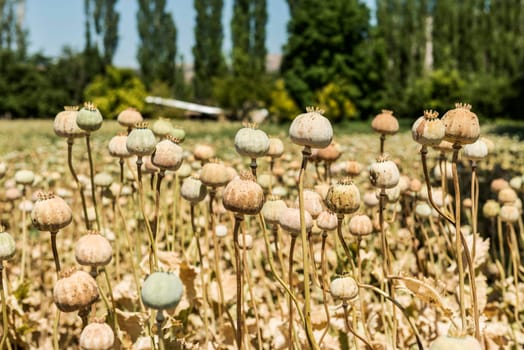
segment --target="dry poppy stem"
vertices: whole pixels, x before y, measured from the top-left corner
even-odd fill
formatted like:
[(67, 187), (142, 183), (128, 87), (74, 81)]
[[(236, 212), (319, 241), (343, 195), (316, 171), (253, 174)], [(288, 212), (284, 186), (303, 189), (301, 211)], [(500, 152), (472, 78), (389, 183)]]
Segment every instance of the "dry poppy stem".
[(257, 162), (256, 158), (252, 158), (251, 161), (250, 166), (252, 173), (256, 180), (257, 174)]
[(326, 230), (322, 231), (321, 255), (321, 268), (320, 285), (322, 290), (322, 294), (324, 309), (326, 316), (326, 327), (319, 340), (319, 345), (320, 347), (325, 336), (329, 330), (330, 320), (330, 315), (328, 307), (327, 298), (327, 290), (328, 288), (326, 283), (327, 267), (327, 263), (325, 255), (325, 250), (326, 240), (328, 235)]
[(343, 306), (344, 316), (344, 322), (346, 330), (346, 331), (351, 333), (354, 337), (358, 339), (366, 345), (367, 350), (373, 350), (373, 346), (362, 336), (357, 333), (350, 325), (348, 318), (349, 317), (348, 312), (348, 305), (346, 300), (344, 300), (342, 306)]
[(4, 290), (3, 275), (4, 269), (3, 260), (0, 260), (0, 290), (2, 301), (2, 325), (3, 323), (2, 330), (3, 328), (2, 337), (0, 343), (0, 349), (4, 349), (4, 345), (7, 339), (8, 333), (8, 326), (7, 307), (6, 294)]
[(309, 267), (307, 234), (305, 225), (304, 200), (304, 195), (303, 191), (304, 183), (304, 174), (306, 170), (308, 160), (311, 155), (311, 147), (305, 146), (302, 152), (303, 156), (301, 167), (299, 173), (298, 189), (301, 232), (302, 247), (304, 280), (303, 280), (305, 304), (304, 303), (305, 328), (309, 346), (314, 349), (318, 350), (319, 347), (315, 340), (312, 328), (310, 313), (311, 308), (310, 299), (310, 284)]
[(235, 256), (236, 284), (236, 318), (237, 316), (236, 325), (236, 341), (238, 349), (242, 349), (243, 333), (243, 311), (242, 313), (243, 305), (242, 297), (243, 295), (242, 274), (242, 270), (240, 258), (240, 250), (238, 238), (238, 232), (240, 228), (241, 223), (243, 220), (243, 216), (237, 213), (235, 216), (233, 236)]
[(61, 270), (58, 252), (56, 242), (56, 236), (58, 232), (58, 231), (54, 232), (50, 232), (51, 238), (52, 249), (55, 266), (57, 275), (58, 277)]
[[(359, 292), (360, 306), (361, 316), (360, 314), (362, 325), (367, 339), (371, 339), (368, 327), (367, 327), (365, 302), (363, 296), (362, 291), (359, 287)], [(362, 239), (360, 235), (357, 238), (357, 253), (356, 251), (357, 257), (357, 283), (362, 283), (362, 260), (360, 254), (360, 250)]]
[(58, 329), (61, 312), (58, 308), (57, 308), (53, 325), (53, 346), (54, 350), (60, 350), (59, 343), (59, 336)]
[(159, 348), (160, 350), (164, 350), (165, 348), (163, 330), (162, 326), (165, 320), (165, 318), (163, 314), (163, 310), (158, 310), (157, 313), (156, 317), (157, 329), (159, 341)]
[(97, 203), (95, 191), (94, 176), (94, 167), (90, 143), (90, 132), (86, 133), (86, 144), (88, 156), (90, 173), (91, 189), (91, 194), (94, 208), (95, 212), (96, 221), (97, 225), (97, 229), (100, 231), (101, 229)]
[(285, 272), (284, 261), (283, 257), (282, 252), (279, 247), (280, 247), (280, 243), (279, 245), (280, 239), (279, 230), (279, 226), (278, 224), (274, 224), (273, 226), (272, 224), (272, 230), (275, 249), (276, 254), (282, 271), (282, 277), (285, 278)]
[(342, 225), (344, 217), (344, 214), (337, 214), (337, 234), (338, 238), (342, 245), (345, 253), (346, 254), (346, 258), (349, 262), (351, 266), (351, 274), (354, 274), (355, 268), (353, 260), (353, 256), (343, 236), (342, 229)]
[(84, 218), (84, 222), (88, 231), (91, 227), (88, 218), (86, 201), (84, 192), (84, 188), (83, 184), (79, 181), (78, 177), (74, 169), (72, 161), (72, 153), (73, 141), (72, 137), (67, 139), (68, 151), (67, 157), (68, 159), (68, 166), (71, 174), (77, 186), (80, 196), (83, 210)]
[(26, 215), (26, 211), (22, 209), (22, 250), (21, 265), (21, 269), (19, 281), (20, 284), (24, 281), (25, 273), (27, 249), (28, 245), (27, 244), (27, 234)]
[[(296, 240), (296, 236), (292, 235), (290, 243), (289, 257), (288, 270), (289, 268), (288, 275), (288, 284), (291, 290), (293, 287), (293, 263), (294, 251)], [(290, 344), (292, 344), (294, 328), (293, 327), (293, 305), (290, 300), (288, 301), (289, 307), (289, 312), (288, 317), (289, 321), (288, 326), (288, 337)]]
[(520, 259), (519, 254), (518, 243), (516, 233), (514, 227), (512, 223), (506, 223), (510, 234), (508, 238), (509, 241), (510, 251), (512, 257), (512, 261), (513, 269), (512, 267), (515, 290), (515, 304), (514, 313), (515, 321), (519, 324), (520, 303), (519, 288), (519, 275)]

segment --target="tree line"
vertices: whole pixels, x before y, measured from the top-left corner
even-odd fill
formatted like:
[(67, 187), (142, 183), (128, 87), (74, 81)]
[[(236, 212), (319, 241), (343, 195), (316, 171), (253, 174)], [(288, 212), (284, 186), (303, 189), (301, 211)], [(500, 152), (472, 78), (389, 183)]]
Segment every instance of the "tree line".
[(24, 0), (0, 0), (0, 117), (48, 117), (56, 114), (57, 106), (79, 103), (88, 99), (95, 101), (107, 118), (115, 117), (121, 109), (131, 105), (148, 113), (159, 113), (153, 107), (145, 105), (144, 98), (147, 94), (171, 97), (220, 106), (227, 109), (233, 118), (243, 118), (251, 109), (265, 107), (276, 120), (288, 120), (309, 105), (320, 105), (333, 121), (368, 118), (384, 108), (395, 110), (396, 116), (414, 118), (424, 109), (448, 110), (456, 101), (469, 102), (482, 118), (519, 118), (524, 110), (524, 2), (520, 0), (377, 0), (372, 10), (360, 0), (287, 0), (290, 15), (280, 71), (268, 73), (266, 66), (267, 0), (234, 0), (231, 25), (231, 53), (223, 53), (224, 31), (222, 17), (225, 0), (194, 0), (195, 17), (192, 78), (187, 80), (186, 63), (177, 51), (177, 27), (166, 0), (138, 0), (137, 27), (139, 42), (136, 53), (139, 70), (115, 68), (112, 61), (119, 44), (117, 0), (84, 0), (85, 46), (79, 53), (66, 46), (59, 57), (47, 57), (39, 53), (27, 54), (27, 43), (31, 34), (23, 26)]

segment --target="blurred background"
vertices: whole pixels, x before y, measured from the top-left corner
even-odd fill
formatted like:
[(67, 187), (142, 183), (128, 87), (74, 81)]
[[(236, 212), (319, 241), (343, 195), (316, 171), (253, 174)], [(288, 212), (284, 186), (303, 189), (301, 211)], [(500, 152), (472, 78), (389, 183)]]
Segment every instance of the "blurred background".
[(519, 0), (205, 0), (0, 0), (0, 118), (51, 118), (66, 105), (80, 104), (87, 100), (93, 100), (106, 118), (115, 118), (121, 110), (132, 105), (145, 115), (183, 118), (203, 114), (191, 108), (169, 108), (145, 102), (148, 95), (221, 108), (221, 116), (230, 119), (243, 119), (254, 113), (261, 113), (274, 121), (287, 122), (310, 105), (321, 106), (333, 122), (368, 119), (384, 109), (392, 109), (397, 117), (413, 119), (423, 114), (422, 109), (435, 109), (442, 114), (458, 101), (470, 103), (481, 119), (521, 119), (524, 111), (524, 1)]

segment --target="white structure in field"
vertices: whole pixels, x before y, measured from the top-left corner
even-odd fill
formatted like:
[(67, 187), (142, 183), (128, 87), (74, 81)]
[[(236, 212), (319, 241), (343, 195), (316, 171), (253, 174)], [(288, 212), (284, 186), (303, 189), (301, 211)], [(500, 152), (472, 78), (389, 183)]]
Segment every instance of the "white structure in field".
[(159, 97), (153, 96), (147, 96), (145, 100), (148, 103), (156, 104), (164, 106), (176, 108), (185, 110), (191, 112), (209, 115), (213, 115), (219, 117), (224, 115), (225, 111), (219, 107), (215, 107), (209, 106), (178, 100)]

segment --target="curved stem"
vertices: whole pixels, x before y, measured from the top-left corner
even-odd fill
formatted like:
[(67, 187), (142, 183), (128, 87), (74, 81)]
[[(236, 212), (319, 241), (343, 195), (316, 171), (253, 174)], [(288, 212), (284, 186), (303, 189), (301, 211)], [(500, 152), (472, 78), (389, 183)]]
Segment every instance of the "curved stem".
[(354, 274), (355, 268), (353, 260), (353, 256), (343, 236), (342, 229), (342, 225), (344, 217), (344, 215), (342, 214), (337, 214), (337, 232), (338, 238), (342, 245), (347, 259), (350, 263), (351, 267), (351, 273)]
[(83, 210), (84, 217), (84, 221), (87, 231), (91, 229), (90, 221), (89, 223), (87, 212), (87, 206), (85, 197), (83, 184), (79, 180), (73, 166), (72, 159), (72, 153), (73, 139), (69, 137), (67, 141), (68, 147), (68, 156), (67, 154), (68, 161), (68, 165), (70, 172), (74, 179), (79, 191)]
[(306, 170), (308, 160), (311, 155), (311, 147), (305, 146), (302, 152), (303, 156), (298, 182), (299, 204), (300, 217), (302, 246), (303, 264), (303, 270), (304, 276), (303, 278), (304, 294), (305, 301), (304, 302), (305, 328), (308, 341), (310, 347), (316, 350), (319, 349), (318, 345), (315, 340), (312, 328), (310, 312), (311, 314), (310, 295), (310, 284), (309, 267), (307, 234), (305, 225), (304, 198), (303, 190), (304, 184), (304, 174)]
[(163, 179), (165, 175), (165, 170), (160, 170), (157, 177), (155, 196), (155, 208), (153, 224), (154, 225), (153, 230), (153, 238), (155, 239), (155, 243), (156, 245), (156, 240), (158, 236), (159, 214), (160, 203), (161, 189), (161, 184)]
[(235, 216), (233, 236), (235, 256), (236, 284), (237, 293), (236, 298), (236, 341), (238, 349), (242, 349), (243, 331), (243, 315), (242, 311), (243, 307), (243, 303), (242, 298), (243, 294), (242, 275), (242, 271), (239, 242), (238, 239), (238, 232), (244, 216), (237, 214)]
[(327, 298), (327, 289), (328, 289), (326, 280), (327, 270), (327, 264), (325, 256), (325, 250), (326, 240), (328, 235), (326, 230), (323, 230), (322, 234), (321, 253), (321, 268), (320, 285), (322, 290), (322, 294), (324, 309), (326, 316), (326, 321), (327, 325), (319, 340), (319, 345), (320, 347), (325, 336), (329, 330), (330, 320), (330, 315), (328, 307)]
[(90, 172), (91, 188), (91, 194), (94, 208), (95, 212), (96, 221), (97, 225), (97, 229), (100, 231), (101, 230), (96, 197), (95, 191), (94, 176), (94, 166), (93, 162), (91, 149), (90, 144), (90, 133), (86, 133), (86, 143), (88, 155)]
[(147, 231), (150, 243), (150, 247), (149, 262), (150, 272), (151, 274), (158, 265), (158, 261), (157, 252), (154, 235), (145, 211), (144, 202), (144, 193), (142, 180), (141, 169), (143, 162), (142, 157), (138, 156), (136, 163), (137, 167), (138, 187), (139, 192), (138, 199), (141, 213), (146, 226), (146, 231)]
[[(367, 325), (366, 316), (365, 300), (361, 289), (359, 289), (359, 293), (361, 317), (362, 325), (366, 336), (369, 340), (371, 338), (369, 332)], [(362, 239), (360, 235), (357, 238), (357, 267), (358, 271), (357, 276), (357, 283), (362, 283), (362, 260), (360, 255), (360, 251), (361, 243)]]
[[(293, 263), (294, 251), (296, 240), (296, 236), (292, 236), (290, 244), (289, 258), (288, 269), (288, 284), (291, 289), (293, 289)], [(289, 317), (288, 330), (288, 334), (289, 344), (293, 344), (292, 340), (293, 338), (293, 305), (290, 298), (289, 302), (289, 312), (288, 319)]]
[(472, 301), (475, 329), (475, 337), (481, 342), (480, 327), (480, 319), (478, 303), (478, 298), (476, 288), (475, 260), (476, 252), (477, 223), (478, 217), (478, 199), (479, 201), (478, 192), (479, 186), (476, 169), (477, 169), (476, 162), (472, 162), (472, 170), (471, 183), (472, 181), (471, 191), (472, 209), (471, 207), (472, 225), (472, 230), (473, 234), (472, 239), (472, 250), (471, 254), (461, 232), (461, 239), (463, 239), (463, 244), (466, 254), (470, 277), (471, 287)]
[(21, 265), (21, 269), (19, 281), (20, 284), (23, 283), (25, 275), (25, 267), (26, 263), (27, 249), (29, 248), (27, 245), (27, 232), (26, 217), (27, 215), (25, 210), (22, 210), (22, 250)]
[(256, 158), (252, 158), (251, 161), (250, 166), (252, 173), (256, 180), (257, 176), (257, 162)]
[[(112, 311), (111, 309), (112, 316), (111, 314), (113, 330), (117, 335), (118, 331), (118, 324), (116, 310), (116, 305), (111, 284), (108, 273), (105, 267), (103, 267), (100, 269), (102, 273), (103, 272), (108, 289), (108, 293), (111, 299), (111, 305)], [(109, 309), (108, 312), (109, 314)]]
[(367, 339), (360, 335), (351, 327), (349, 322), (348, 319), (348, 305), (346, 300), (344, 300), (342, 306), (343, 306), (344, 316), (344, 322), (346, 330), (354, 335), (354, 337), (358, 339), (365, 344), (367, 349), (369, 350), (373, 350), (373, 346), (369, 343)]
[(55, 317), (53, 325), (53, 346), (54, 350), (60, 350), (59, 343), (59, 336), (58, 329), (61, 311), (58, 309), (57, 308), (55, 315)]
[(55, 265), (57, 276), (58, 277), (61, 270), (58, 252), (56, 242), (56, 236), (58, 232), (58, 231), (54, 232), (50, 232), (51, 238), (52, 249)]
[(2, 301), (2, 327), (3, 331), (2, 336), (0, 343), (0, 349), (4, 349), (4, 345), (7, 339), (9, 326), (8, 327), (7, 307), (6, 294), (4, 290), (3, 277), (3, 273), (4, 269), (3, 260), (0, 260), (0, 290)]

